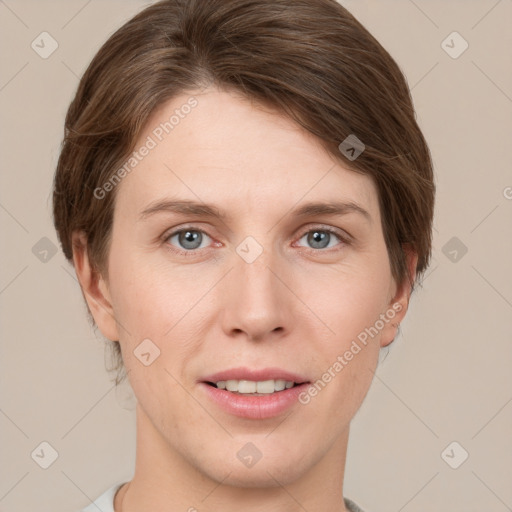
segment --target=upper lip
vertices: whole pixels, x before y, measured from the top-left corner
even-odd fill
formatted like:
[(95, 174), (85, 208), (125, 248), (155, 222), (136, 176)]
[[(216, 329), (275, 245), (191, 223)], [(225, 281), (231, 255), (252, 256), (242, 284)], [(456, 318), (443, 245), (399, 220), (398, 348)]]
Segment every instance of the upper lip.
[(292, 372), (279, 368), (274, 367), (261, 369), (252, 369), (245, 367), (239, 367), (225, 370), (209, 375), (201, 379), (204, 382), (216, 383), (220, 381), (235, 380), (263, 381), (270, 380), (280, 380), (291, 381), (298, 384), (306, 382), (309, 382), (307, 378)]

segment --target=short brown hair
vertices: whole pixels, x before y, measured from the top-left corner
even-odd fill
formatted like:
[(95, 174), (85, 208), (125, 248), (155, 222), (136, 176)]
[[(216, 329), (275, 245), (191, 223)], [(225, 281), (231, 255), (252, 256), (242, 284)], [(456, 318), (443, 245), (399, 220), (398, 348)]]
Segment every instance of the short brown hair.
[[(390, 259), (392, 275), (401, 284), (408, 276), (404, 248), (408, 246), (418, 253), (417, 277), (424, 272), (429, 263), (435, 190), (430, 152), (417, 122), (407, 82), (397, 64), (372, 35), (342, 6), (334, 0), (164, 0), (149, 6), (117, 30), (96, 54), (82, 78), (65, 120), (65, 134), (55, 176), (53, 199), (54, 222), (65, 257), (72, 262), (72, 232), (82, 229), (87, 236), (88, 255), (94, 268), (106, 277), (116, 188), (100, 199), (93, 193), (122, 166), (154, 109), (178, 94), (214, 84), (219, 88), (235, 91), (280, 111), (316, 136), (325, 149), (346, 167), (371, 177), (378, 190), (383, 232)], [(354, 160), (339, 148), (348, 136), (358, 138), (364, 145), (364, 151)]]

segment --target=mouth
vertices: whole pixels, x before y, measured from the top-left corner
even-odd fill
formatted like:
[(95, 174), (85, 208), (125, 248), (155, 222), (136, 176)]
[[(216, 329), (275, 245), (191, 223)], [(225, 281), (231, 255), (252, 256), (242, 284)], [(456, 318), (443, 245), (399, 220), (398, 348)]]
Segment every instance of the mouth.
[(282, 379), (274, 379), (258, 381), (244, 380), (233, 380), (222, 380), (215, 382), (206, 381), (205, 383), (220, 390), (224, 390), (236, 394), (252, 396), (262, 396), (271, 395), (304, 384), (304, 382), (299, 383)]
[(199, 381), (200, 387), (212, 404), (231, 415), (244, 418), (261, 420), (279, 416), (298, 402), (299, 394), (306, 389), (311, 382), (300, 375), (276, 368), (271, 368), (260, 370), (251, 370), (247, 368), (239, 368), (224, 371), (211, 375)]

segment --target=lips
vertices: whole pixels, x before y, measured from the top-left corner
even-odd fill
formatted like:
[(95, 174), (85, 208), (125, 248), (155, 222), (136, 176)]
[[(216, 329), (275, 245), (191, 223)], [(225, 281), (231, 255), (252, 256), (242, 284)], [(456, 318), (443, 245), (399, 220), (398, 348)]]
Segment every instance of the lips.
[(254, 370), (246, 368), (236, 368), (208, 375), (199, 381), (200, 388), (213, 403), (222, 410), (232, 415), (244, 418), (261, 420), (278, 416), (294, 405), (298, 400), (298, 395), (309, 385), (309, 380), (304, 376), (278, 368), (269, 368), (258, 370)]

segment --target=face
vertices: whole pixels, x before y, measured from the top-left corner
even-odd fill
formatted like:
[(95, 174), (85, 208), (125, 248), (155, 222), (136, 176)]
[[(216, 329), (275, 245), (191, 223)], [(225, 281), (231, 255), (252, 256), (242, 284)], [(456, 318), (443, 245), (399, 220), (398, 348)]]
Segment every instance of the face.
[[(274, 485), (270, 474), (284, 484), (296, 480), (340, 449), (350, 423), (368, 390), (381, 347), (390, 343), (407, 308), (407, 291), (393, 281), (381, 226), (377, 190), (369, 177), (348, 170), (324, 151), (315, 139), (291, 121), (231, 93), (212, 89), (178, 96), (154, 112), (135, 148), (149, 147), (118, 185), (108, 266), (108, 283), (101, 279), (94, 298), (86, 296), (97, 323), (105, 337), (120, 340), (124, 361), (138, 404), (138, 424), (170, 460), (180, 460), (211, 479), (241, 486)], [(171, 129), (165, 124), (178, 109)]]

